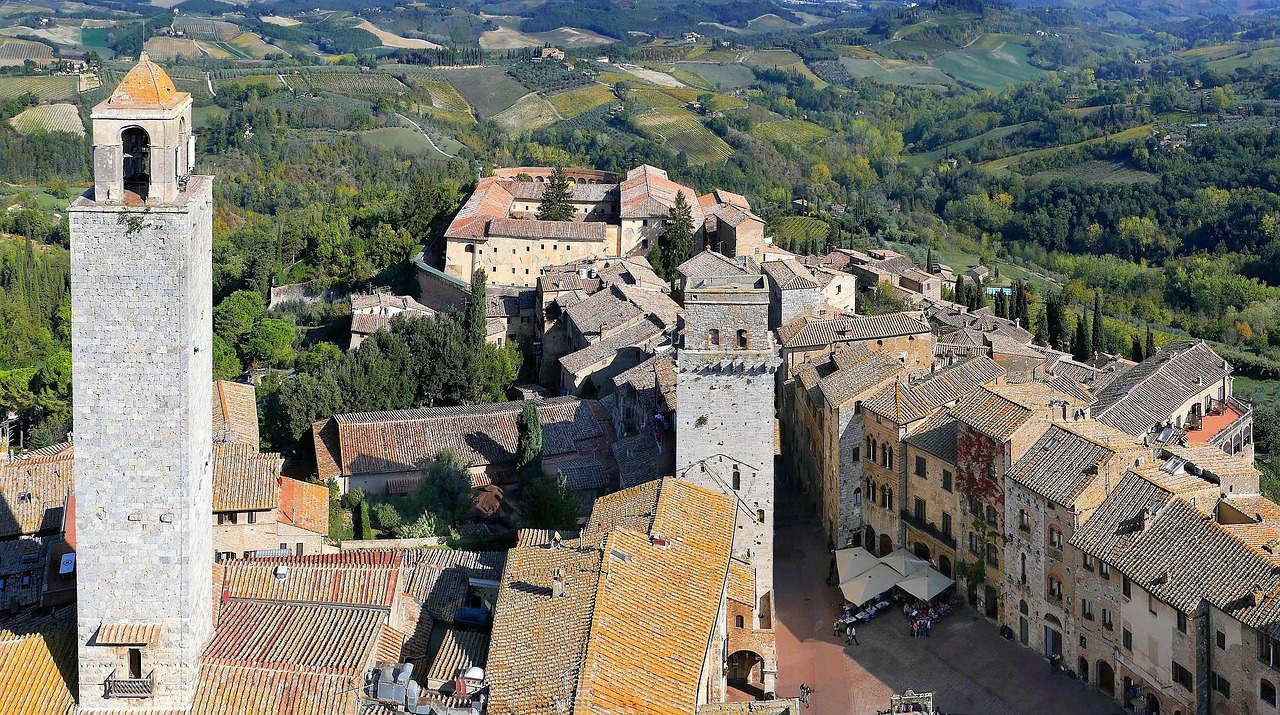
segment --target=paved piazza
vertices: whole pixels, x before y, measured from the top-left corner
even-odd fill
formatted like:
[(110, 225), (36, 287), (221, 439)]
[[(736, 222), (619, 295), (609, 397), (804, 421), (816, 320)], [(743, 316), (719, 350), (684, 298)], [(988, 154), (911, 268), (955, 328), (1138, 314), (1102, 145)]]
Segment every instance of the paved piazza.
[(997, 626), (964, 607), (933, 628), (930, 638), (912, 640), (902, 614), (894, 608), (858, 628), (859, 645), (847, 646), (831, 632), (841, 599), (837, 590), (824, 584), (831, 559), (816, 519), (790, 495), (791, 486), (780, 482), (775, 554), (775, 581), (778, 597), (777, 638), (780, 670), (777, 687), (779, 697), (797, 697), (801, 681), (815, 688), (807, 715), (871, 715), (888, 707), (890, 693), (909, 689), (936, 692), (938, 707), (947, 715), (1112, 715), (1121, 713), (1120, 706), (1080, 681), (1050, 672), (1046, 658), (1000, 637)]

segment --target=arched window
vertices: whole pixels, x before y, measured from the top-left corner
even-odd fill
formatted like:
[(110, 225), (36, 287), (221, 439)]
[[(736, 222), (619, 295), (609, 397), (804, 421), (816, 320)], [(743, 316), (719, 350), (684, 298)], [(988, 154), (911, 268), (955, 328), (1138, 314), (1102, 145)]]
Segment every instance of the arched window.
[(1028, 615), (1029, 609), (1027, 602), (1024, 600), (1020, 600), (1019, 605), (1019, 612), (1023, 615)]
[(997, 514), (995, 508), (989, 505), (986, 508), (986, 520), (988, 524), (993, 525), (997, 522)]
[(886, 495), (886, 510), (892, 511), (894, 507), (893, 504), (893, 493), (892, 489), (887, 488), (885, 489)]
[(744, 628), (745, 624), (744, 616), (740, 615), (735, 615), (735, 626), (738, 628)]
[(151, 147), (148, 133), (142, 127), (132, 126), (122, 131), (121, 138), (123, 157), (123, 173), (122, 177), (127, 189), (136, 193), (142, 198), (146, 198), (147, 190), (151, 175), (150, 154)]
[(862, 498), (862, 489), (860, 488), (856, 488), (853, 497), (853, 503), (855, 506), (861, 504)]
[(737, 340), (736, 344), (739, 349), (746, 349), (749, 343), (748, 332), (744, 329), (739, 329), (737, 332)]
[(894, 466), (893, 461), (894, 453), (889, 444), (887, 443), (883, 446), (886, 454), (886, 467), (889, 469), (893, 469)]
[(741, 476), (739, 467), (735, 464), (732, 471), (732, 487), (735, 491), (741, 489)]
[(1277, 693), (1275, 685), (1267, 679), (1262, 679), (1260, 685), (1260, 697), (1263, 701), (1272, 706), (1276, 706), (1277, 702)]
[(720, 330), (713, 328), (707, 332), (707, 341), (709, 346), (714, 346), (718, 347), (720, 344)]
[(475, 254), (475, 244), (467, 244), (464, 248), (464, 252)]

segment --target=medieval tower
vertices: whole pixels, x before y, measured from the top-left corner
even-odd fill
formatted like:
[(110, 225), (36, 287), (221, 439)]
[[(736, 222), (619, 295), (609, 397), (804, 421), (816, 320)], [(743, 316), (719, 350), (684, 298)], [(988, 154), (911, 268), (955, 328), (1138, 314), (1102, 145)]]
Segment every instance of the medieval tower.
[(212, 569), (211, 383), (212, 177), (192, 175), (191, 96), (178, 91), (166, 73), (144, 55), (111, 96), (92, 110), (94, 188), (70, 205), (75, 447), (75, 520), (77, 556), (79, 693), (82, 709), (169, 709), (189, 706), (194, 694), (201, 652), (212, 633), (211, 573)]
[(682, 344), (677, 356), (677, 423), (676, 476), (707, 488), (723, 491), (735, 499), (738, 508), (733, 555), (755, 566), (758, 598), (773, 590), (774, 432), (776, 371), (780, 364), (777, 347), (769, 327), (769, 291), (763, 275), (694, 278), (684, 291), (685, 325)]

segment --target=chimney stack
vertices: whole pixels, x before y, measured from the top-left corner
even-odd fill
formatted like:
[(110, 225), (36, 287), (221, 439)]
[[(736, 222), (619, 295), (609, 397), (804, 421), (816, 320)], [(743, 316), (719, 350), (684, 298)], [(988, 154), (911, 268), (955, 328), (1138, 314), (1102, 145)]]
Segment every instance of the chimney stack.
[(566, 585), (562, 569), (556, 568), (552, 570), (552, 594), (553, 598), (560, 598), (566, 596)]

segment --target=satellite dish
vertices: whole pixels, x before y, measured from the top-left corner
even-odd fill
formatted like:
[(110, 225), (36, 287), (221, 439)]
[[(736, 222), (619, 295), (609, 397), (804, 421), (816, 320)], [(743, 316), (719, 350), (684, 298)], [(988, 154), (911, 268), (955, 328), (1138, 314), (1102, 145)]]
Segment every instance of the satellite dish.
[(61, 557), (58, 574), (68, 574), (73, 572), (75, 567), (75, 559), (76, 555), (74, 552), (65, 554)]

